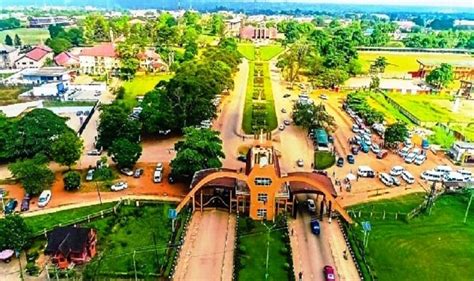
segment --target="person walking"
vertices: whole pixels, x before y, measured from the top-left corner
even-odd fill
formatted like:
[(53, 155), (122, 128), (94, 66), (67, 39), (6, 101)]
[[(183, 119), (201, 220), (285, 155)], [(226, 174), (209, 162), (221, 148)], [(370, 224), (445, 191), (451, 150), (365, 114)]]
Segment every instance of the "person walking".
[(298, 275), (299, 277), (299, 281), (300, 281), (304, 280), (302, 279), (303, 275), (304, 274), (300, 271)]

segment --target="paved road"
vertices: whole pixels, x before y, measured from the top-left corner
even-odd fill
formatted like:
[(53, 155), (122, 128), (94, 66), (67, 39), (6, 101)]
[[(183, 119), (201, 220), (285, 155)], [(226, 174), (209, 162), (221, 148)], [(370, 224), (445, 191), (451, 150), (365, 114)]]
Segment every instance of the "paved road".
[(217, 280), (232, 280), (233, 260), (233, 255), (235, 236), (236, 219), (234, 215), (224, 211), (210, 210), (202, 213), (198, 211), (194, 213), (187, 231), (184, 244), (181, 250), (173, 280)]
[[(290, 238), (293, 251), (293, 260), (295, 271), (295, 277), (298, 278), (298, 272), (303, 272), (303, 280), (324, 280), (324, 276), (322, 270), (325, 265), (330, 265), (336, 268), (336, 272), (339, 280), (349, 280), (351, 281), (360, 280), (353, 260), (345, 260), (342, 254), (346, 247), (342, 233), (336, 221), (328, 222), (326, 217), (320, 222), (321, 230), (320, 235), (314, 235), (311, 231), (310, 226), (310, 222), (314, 214), (310, 214), (305, 207), (300, 207), (297, 212), (297, 218), (290, 221), (290, 226), (293, 230), (293, 234)], [(303, 202), (308, 198), (316, 198), (312, 195), (299, 195), (298, 199)], [(316, 214), (319, 214), (319, 202), (318, 206)]]

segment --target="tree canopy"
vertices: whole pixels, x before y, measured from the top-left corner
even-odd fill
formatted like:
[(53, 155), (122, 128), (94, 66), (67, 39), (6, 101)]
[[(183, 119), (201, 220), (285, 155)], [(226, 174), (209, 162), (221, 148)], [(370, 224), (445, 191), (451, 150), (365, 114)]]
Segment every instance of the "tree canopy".
[(0, 233), (3, 233), (0, 236), (0, 249), (10, 249), (18, 251), (24, 250), (25, 246), (29, 244), (32, 233), (31, 230), (24, 221), (22, 217), (18, 215), (10, 215), (0, 220)]
[(14, 177), (21, 183), (24, 188), (26, 193), (28, 193), (32, 195), (36, 195), (40, 193), (44, 190), (50, 188), (54, 180), (54, 175), (52, 171), (47, 167), (46, 162), (47, 159), (43, 156), (36, 156), (35, 158), (26, 160), (18, 161), (9, 165), (8, 167)]
[(123, 105), (116, 103), (109, 105), (105, 105), (101, 107), (100, 121), (98, 128), (98, 139), (97, 146), (105, 149), (109, 148), (115, 140), (121, 138), (129, 140), (131, 142), (137, 143), (140, 137), (141, 125), (137, 120), (130, 118), (130, 110)]
[(334, 131), (336, 127), (335, 121), (333, 117), (327, 113), (323, 104), (316, 105), (313, 103), (307, 103), (295, 102), (293, 106), (292, 117), (293, 120), (296, 125), (301, 126), (306, 129), (317, 128), (323, 128), (328, 131)]
[(117, 163), (118, 168), (133, 168), (140, 156), (142, 152), (142, 148), (139, 143), (131, 142), (128, 139), (120, 138), (115, 140), (109, 150), (109, 155), (111, 155), (114, 162)]
[(51, 148), (51, 152), (53, 160), (58, 163), (66, 166), (70, 168), (73, 165), (80, 159), (83, 149), (83, 140), (76, 135), (75, 133), (71, 132), (66, 132), (58, 137), (52, 144)]
[(405, 141), (405, 140), (408, 136), (408, 129), (405, 123), (399, 122), (392, 124), (387, 127), (384, 134), (384, 140), (386, 145), (391, 146), (395, 145), (397, 143)]
[(439, 89), (440, 89), (449, 85), (454, 79), (454, 73), (452, 67), (452, 66), (446, 63), (442, 63), (439, 67), (437, 67), (430, 72), (426, 77), (426, 82), (435, 87)]

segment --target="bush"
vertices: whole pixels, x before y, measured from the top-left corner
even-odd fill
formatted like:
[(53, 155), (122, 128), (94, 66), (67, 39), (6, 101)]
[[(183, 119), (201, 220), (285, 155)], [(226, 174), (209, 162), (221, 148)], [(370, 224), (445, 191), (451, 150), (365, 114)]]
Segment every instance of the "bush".
[(314, 161), (314, 168), (318, 170), (322, 170), (327, 169), (331, 167), (335, 164), (335, 158), (333, 154), (331, 152), (327, 151), (317, 151), (315, 152)]
[(76, 190), (80, 188), (81, 182), (81, 177), (80, 173), (74, 171), (70, 171), (65, 174), (63, 178), (64, 186), (67, 191)]
[(26, 266), (26, 271), (30, 276), (34, 276), (38, 275), (39, 271), (39, 267), (33, 262), (28, 262)]
[(113, 170), (109, 167), (101, 167), (103, 168), (96, 169), (94, 173), (94, 180), (99, 181), (104, 181), (113, 180), (115, 177)]

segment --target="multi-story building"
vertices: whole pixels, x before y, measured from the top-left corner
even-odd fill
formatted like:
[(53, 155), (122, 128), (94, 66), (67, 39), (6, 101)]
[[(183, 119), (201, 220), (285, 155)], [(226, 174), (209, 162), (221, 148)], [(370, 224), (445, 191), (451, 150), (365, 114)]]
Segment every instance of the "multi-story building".
[(55, 17), (34, 17), (30, 19), (29, 20), (29, 26), (32, 28), (46, 28), (50, 26), (51, 25), (56, 25), (67, 26), (72, 24), (72, 22), (69, 18), (62, 16), (57, 16)]
[(79, 55), (80, 72), (84, 74), (94, 75), (115, 74), (119, 70), (120, 66), (120, 61), (116, 52), (114, 44), (109, 42), (110, 43), (105, 43), (89, 48), (84, 48)]
[(148, 49), (143, 52), (139, 53), (138, 56), (137, 56), (140, 62), (140, 69), (144, 71), (151, 72), (160, 72), (167, 71), (168, 69), (168, 65), (162, 60), (161, 56), (151, 49)]
[(40, 68), (46, 63), (48, 59), (51, 60), (53, 59), (53, 51), (48, 47), (44, 45), (38, 45), (28, 52), (17, 59), (15, 63), (16, 68), (22, 69), (27, 68)]
[(278, 39), (279, 36), (276, 28), (257, 27), (251, 26), (245, 26), (240, 29), (239, 36), (241, 39), (254, 40), (264, 39), (273, 40)]
[(19, 49), (14, 47), (2, 44), (0, 44), (0, 69), (9, 69), (14, 68), (15, 64), (15, 62), (17, 59), (19, 55)]
[(79, 58), (69, 52), (65, 51), (66, 52), (63, 52), (54, 57), (54, 61), (57, 66), (60, 66), (68, 68), (74, 68), (79, 66)]

